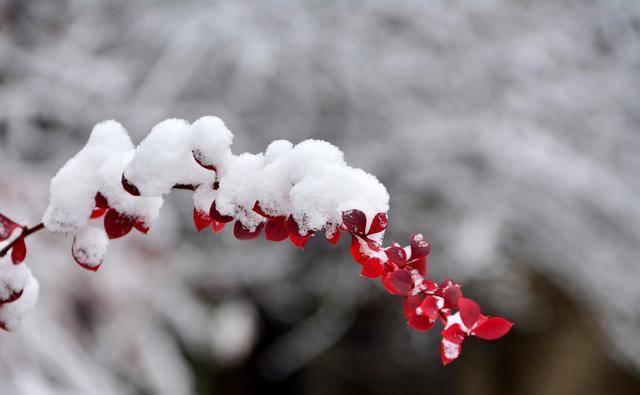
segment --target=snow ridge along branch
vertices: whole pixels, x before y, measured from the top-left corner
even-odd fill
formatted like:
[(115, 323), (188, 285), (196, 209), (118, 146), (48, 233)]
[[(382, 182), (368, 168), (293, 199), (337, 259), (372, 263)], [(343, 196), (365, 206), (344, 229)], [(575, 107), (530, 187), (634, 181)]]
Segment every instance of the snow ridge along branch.
[[(210, 227), (215, 234), (233, 221), (233, 235), (240, 240), (256, 239), (263, 231), (266, 239), (273, 242), (289, 241), (301, 250), (313, 236), (320, 232), (331, 244), (337, 244), (344, 233), (350, 237), (350, 253), (360, 266), (362, 277), (380, 280), (385, 289), (402, 300), (407, 324), (418, 331), (428, 331), (440, 320), (444, 327), (440, 344), (441, 360), (446, 365), (459, 357), (464, 339), (472, 336), (494, 341), (509, 332), (513, 324), (503, 318), (483, 315), (477, 303), (463, 296), (460, 285), (448, 279), (438, 283), (427, 278), (427, 262), (431, 247), (422, 234), (412, 234), (406, 247), (394, 242), (386, 248), (383, 244), (390, 198), (385, 188), (373, 175), (349, 166), (338, 148), (324, 141), (307, 140), (295, 145), (285, 140), (276, 140), (269, 145), (264, 153), (235, 155), (231, 152), (232, 134), (218, 117), (205, 116), (192, 123), (175, 118), (158, 123), (136, 148), (123, 126), (112, 120), (95, 125), (86, 145), (60, 169), (51, 182), (49, 203), (41, 224), (28, 229), (0, 214), (0, 241), (6, 245), (0, 250), (0, 328), (14, 330), (25, 311), (32, 307), (37, 297), (37, 282), (23, 262), (27, 252), (25, 237), (42, 229), (72, 235), (72, 256), (81, 267), (95, 272), (101, 267), (110, 240), (125, 236), (134, 229), (146, 234), (157, 217), (165, 195), (176, 189), (193, 190), (193, 220), (198, 232)], [(10, 259), (4, 257), (11, 250)]]

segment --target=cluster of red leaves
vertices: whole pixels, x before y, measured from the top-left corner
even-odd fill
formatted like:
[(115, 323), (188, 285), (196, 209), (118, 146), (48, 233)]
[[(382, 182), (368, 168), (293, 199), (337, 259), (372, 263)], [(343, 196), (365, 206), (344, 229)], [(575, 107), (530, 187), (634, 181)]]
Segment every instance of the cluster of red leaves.
[[(108, 201), (99, 191), (95, 196), (95, 205), (90, 216), (91, 219), (98, 219), (104, 216), (103, 222), (105, 231), (109, 239), (116, 239), (124, 236), (131, 232), (134, 228), (145, 235), (150, 230), (142, 220), (119, 212), (115, 209), (110, 207)], [(82, 267), (88, 270), (97, 271), (103, 262), (88, 262), (83, 259), (83, 254), (80, 254), (81, 250), (76, 247), (76, 239), (75, 237), (72, 246), (72, 254), (76, 262)], [(125, 180), (123, 177), (123, 188), (133, 195), (132, 191), (138, 191), (135, 187), (129, 184), (130, 188), (125, 187)]]
[[(361, 275), (370, 278), (380, 278), (382, 285), (392, 294), (403, 298), (404, 312), (408, 325), (417, 330), (424, 331), (431, 329), (438, 320), (442, 322), (445, 328), (442, 332), (441, 349), (441, 360), (445, 365), (453, 361), (460, 355), (462, 343), (467, 337), (472, 335), (485, 340), (495, 340), (509, 332), (513, 324), (501, 317), (488, 317), (481, 314), (477, 303), (462, 296), (461, 286), (448, 279), (439, 284), (427, 279), (427, 262), (431, 247), (421, 234), (411, 235), (409, 246), (403, 247), (396, 243), (384, 248), (374, 235), (384, 231), (387, 225), (387, 216), (384, 212), (376, 214), (368, 228), (366, 214), (359, 210), (349, 210), (342, 213), (342, 223), (338, 226), (327, 226), (325, 236), (330, 243), (337, 244), (340, 238), (340, 232), (347, 232), (351, 237), (350, 249), (354, 260), (362, 266)], [(251, 232), (237, 219), (234, 225), (234, 236), (241, 240), (256, 239), (264, 228), (266, 240), (278, 242), (288, 239), (301, 250), (313, 235), (313, 231), (302, 236), (295, 220), (291, 217), (269, 215), (260, 208), (258, 201), (252, 209), (267, 220)], [(194, 223), (199, 232), (210, 226), (216, 234), (235, 218), (219, 214), (214, 201), (208, 213), (194, 209)], [(455, 322), (457, 316), (462, 316), (460, 324)]]

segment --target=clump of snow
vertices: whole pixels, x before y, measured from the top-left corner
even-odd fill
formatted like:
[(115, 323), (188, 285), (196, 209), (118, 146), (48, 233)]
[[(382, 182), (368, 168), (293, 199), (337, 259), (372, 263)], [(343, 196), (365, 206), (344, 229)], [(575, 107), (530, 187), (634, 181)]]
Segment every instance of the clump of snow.
[(217, 191), (213, 189), (213, 185), (210, 183), (205, 183), (199, 186), (198, 186), (193, 195), (194, 207), (198, 210), (205, 213), (209, 213), (210, 208), (215, 199), (217, 195)]
[(232, 157), (228, 164), (228, 167), (219, 170), (219, 186), (218, 195), (216, 199), (216, 207), (221, 214), (234, 216), (240, 220), (248, 229), (253, 230), (265, 219), (251, 210), (254, 206), (258, 193), (259, 183), (261, 179), (261, 174), (264, 167), (264, 156), (261, 154), (242, 153), (241, 155)]
[(87, 226), (75, 234), (72, 246), (72, 253), (75, 259), (84, 266), (92, 267), (96, 267), (100, 265), (106, 253), (109, 241), (106, 232), (101, 228), (91, 226)]
[(14, 265), (8, 257), (0, 258), (0, 301), (9, 299), (12, 294), (18, 293), (24, 289), (30, 277), (30, 271), (26, 264)]
[(114, 121), (105, 121), (95, 126), (85, 147), (66, 163), (58, 172), (51, 182), (50, 189), (50, 202), (43, 217), (43, 222), (47, 229), (56, 232), (70, 232), (80, 228), (86, 224), (93, 208), (95, 195), (101, 182), (97, 175), (98, 171), (104, 162), (114, 154), (132, 149), (133, 145), (125, 129), (118, 123)]
[(227, 161), (232, 156), (230, 148), (233, 139), (233, 135), (220, 118), (213, 116), (204, 116), (195, 121), (192, 125), (192, 149), (199, 155), (199, 159), (205, 164), (220, 168), (225, 166)]
[(192, 148), (193, 128), (187, 121), (179, 119), (169, 119), (159, 123), (153, 127), (150, 133), (138, 146), (131, 162), (124, 171), (124, 175), (129, 182), (136, 186), (143, 196), (157, 196), (169, 193), (175, 184), (199, 184), (209, 179), (211, 172), (198, 165), (193, 158)]
[(5, 299), (9, 297), (12, 293), (22, 291), (22, 295), (17, 299), (11, 302), (0, 305), (0, 325), (9, 330), (13, 330), (17, 328), (24, 314), (30, 310), (35, 305), (38, 295), (39, 284), (25, 263), (18, 265), (13, 265), (8, 257), (4, 257), (0, 259), (0, 298)]
[[(348, 165), (341, 150), (328, 142), (317, 140), (307, 140), (295, 145), (286, 140), (277, 140), (271, 143), (263, 153), (234, 155), (230, 148), (234, 136), (219, 118), (206, 115), (192, 124), (180, 119), (168, 119), (155, 125), (147, 136), (135, 149), (123, 127), (112, 120), (96, 125), (86, 146), (59, 171), (51, 185), (51, 200), (43, 220), (49, 230), (75, 233), (79, 254), (84, 241), (98, 240), (96, 231), (85, 227), (94, 205), (94, 198), (98, 192), (105, 197), (110, 208), (142, 222), (148, 227), (157, 216), (163, 201), (161, 196), (170, 192), (176, 184), (188, 184), (195, 188), (194, 207), (202, 212), (208, 212), (214, 200), (219, 213), (237, 218), (251, 232), (266, 220), (252, 209), (257, 201), (268, 215), (291, 217), (296, 221), (302, 235), (325, 228), (330, 230), (341, 224), (343, 211), (354, 209), (364, 212), (370, 225), (375, 214), (388, 211), (389, 196), (384, 186), (372, 175)], [(136, 187), (141, 196), (134, 196), (123, 188), (123, 180)], [(82, 262), (98, 262), (93, 255), (78, 260)], [(380, 241), (384, 232), (371, 236)], [(95, 251), (105, 252), (103, 246)]]
[(115, 154), (105, 161), (99, 170), (98, 175), (101, 182), (99, 191), (107, 200), (110, 207), (123, 214), (142, 220), (146, 226), (151, 226), (153, 221), (158, 217), (160, 209), (163, 203), (163, 197), (133, 196), (122, 188), (122, 175), (126, 167), (132, 160), (135, 153), (135, 149)]

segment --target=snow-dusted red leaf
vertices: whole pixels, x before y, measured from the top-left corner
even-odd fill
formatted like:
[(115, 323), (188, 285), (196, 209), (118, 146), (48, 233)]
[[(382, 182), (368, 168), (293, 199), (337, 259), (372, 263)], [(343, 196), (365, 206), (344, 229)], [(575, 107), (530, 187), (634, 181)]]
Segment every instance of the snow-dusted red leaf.
[(193, 211), (193, 216), (194, 224), (196, 228), (199, 232), (206, 228), (211, 224), (212, 220), (210, 216), (206, 212), (199, 210), (195, 207)]
[(485, 320), (479, 323), (477, 327), (473, 330), (472, 334), (479, 338), (486, 340), (495, 340), (503, 336), (509, 332), (513, 325), (513, 324), (504, 318), (500, 317), (490, 317)]
[(94, 207), (90, 216), (91, 219), (96, 219), (102, 217), (107, 210), (106, 208), (98, 207)]
[(100, 193), (98, 192), (95, 196), (94, 198), (95, 202), (95, 207), (97, 207), (107, 209), (109, 208), (108, 202), (106, 198)]
[(140, 219), (136, 219), (134, 222), (134, 228), (140, 232), (144, 234), (146, 234), (149, 232), (150, 228)]
[(298, 248), (302, 250), (304, 249), (304, 247), (314, 234), (313, 232), (309, 232), (305, 235), (302, 235), (300, 232), (299, 226), (293, 217), (289, 217), (287, 221), (287, 227), (289, 231), (289, 236), (292, 243)]
[(367, 259), (362, 269), (361, 274), (362, 276), (370, 278), (379, 278), (383, 271), (383, 267), (382, 263), (380, 259), (376, 257), (372, 257)]
[(261, 223), (252, 231), (246, 227), (240, 220), (237, 220), (234, 225), (234, 235), (237, 239), (242, 240), (250, 240), (254, 239), (259, 236), (260, 233), (265, 225), (264, 223)]
[(286, 217), (276, 217), (268, 220), (265, 226), (265, 235), (266, 239), (270, 241), (279, 242), (285, 240), (289, 237), (289, 231), (287, 227), (286, 221), (287, 221)]
[(386, 213), (380, 212), (375, 215), (373, 219), (369, 230), (367, 234), (375, 234), (381, 232), (386, 229), (388, 222)]
[(6, 241), (16, 229), (22, 227), (15, 222), (4, 215), (0, 214), (0, 241)]
[(211, 206), (209, 216), (214, 220), (217, 222), (227, 223), (232, 221), (233, 217), (228, 215), (224, 215), (219, 212), (216, 207), (216, 202), (214, 201)]
[(136, 220), (126, 215), (122, 214), (115, 210), (111, 209), (107, 213), (104, 218), (104, 227), (106, 232), (109, 239), (114, 239), (119, 238), (128, 234), (132, 229)]
[(72, 255), (76, 263), (83, 268), (90, 271), (96, 272), (100, 268), (102, 261), (100, 260), (96, 262), (90, 262), (85, 258), (89, 255), (88, 251), (85, 251), (82, 247), (78, 247), (77, 242), (77, 237), (74, 237), (72, 244)]
[(411, 255), (410, 260), (418, 259), (419, 258), (426, 257), (430, 252), (431, 248), (430, 243), (426, 240), (422, 234), (414, 234), (410, 237), (410, 241)]
[(222, 222), (218, 222), (214, 220), (211, 221), (212, 227), (212, 229), (213, 233), (217, 233), (221, 232), (226, 225), (228, 223)]
[(421, 276), (426, 276), (427, 274), (427, 261), (428, 257), (427, 256), (413, 260), (407, 263), (412, 268), (417, 270)]
[(461, 286), (449, 279), (445, 279), (440, 285), (440, 289), (444, 300), (444, 308), (451, 309), (456, 309), (458, 306), (458, 300), (462, 295)]
[(481, 315), (481, 309), (479, 305), (474, 301), (468, 298), (460, 297), (458, 300), (458, 308), (460, 312), (461, 319), (467, 328), (472, 328), (475, 323), (477, 322)]
[(130, 194), (134, 196), (140, 196), (140, 193), (138, 188), (133, 184), (128, 181), (123, 174), (121, 178), (121, 183), (124, 190)]
[(421, 306), (423, 299), (424, 301), (425, 296), (421, 294), (414, 295), (410, 295), (404, 298), (403, 303), (404, 314), (407, 321), (412, 315), (416, 313), (416, 309)]
[(194, 159), (199, 165), (208, 170), (215, 171), (216, 171), (216, 167), (214, 165), (208, 164), (206, 162), (206, 158), (205, 160), (204, 156), (200, 150), (193, 150), (192, 153)]
[(411, 316), (407, 322), (409, 326), (419, 331), (427, 331), (433, 327), (435, 321), (429, 317), (423, 314), (418, 314), (416, 313)]
[(396, 269), (387, 276), (388, 281), (392, 286), (395, 294), (402, 295), (407, 295), (412, 289), (413, 285), (411, 275), (402, 269)]
[(406, 258), (406, 254), (405, 250), (401, 247), (397, 246), (392, 246), (384, 250), (385, 253), (389, 259), (391, 261), (400, 267), (404, 267), (407, 263)]
[(264, 211), (261, 207), (258, 201), (256, 201), (252, 209), (253, 211), (262, 216), (265, 218), (271, 218), (271, 216)]
[[(339, 242), (340, 238), (340, 229), (336, 227), (334, 228), (326, 229), (325, 232), (325, 237), (331, 244), (335, 245)], [(333, 233), (328, 233), (331, 232)]]
[(422, 311), (423, 315), (427, 316), (430, 320), (435, 321), (439, 314), (439, 310), (437, 300), (433, 295), (427, 295), (421, 304), (420, 307)]
[(342, 213), (342, 219), (345, 226), (347, 230), (351, 233), (355, 235), (364, 235), (366, 227), (366, 217), (365, 213), (359, 210), (355, 209), (350, 209), (352, 210), (347, 210)]
[(443, 365), (447, 365), (452, 362), (460, 356), (462, 349), (462, 344), (466, 336), (458, 324), (453, 324), (442, 332), (441, 337), (442, 335), (440, 346), (441, 360)]
[(352, 236), (352, 240), (350, 246), (350, 251), (352, 256), (355, 261), (362, 265), (365, 264), (368, 257), (363, 252), (363, 248), (366, 248), (366, 243), (356, 236)]
[(27, 249), (24, 237), (20, 237), (14, 241), (11, 251), (11, 257), (13, 264), (17, 265), (21, 263), (25, 258), (27, 253)]

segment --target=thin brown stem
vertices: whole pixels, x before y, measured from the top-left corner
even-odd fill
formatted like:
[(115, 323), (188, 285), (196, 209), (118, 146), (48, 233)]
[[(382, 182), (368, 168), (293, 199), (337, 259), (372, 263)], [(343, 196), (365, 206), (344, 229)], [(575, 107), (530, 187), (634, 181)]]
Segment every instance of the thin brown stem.
[(17, 241), (17, 240), (26, 238), (27, 237), (32, 234), (44, 229), (44, 223), (40, 223), (30, 228), (29, 227), (24, 230), (21, 235), (6, 246), (1, 250), (0, 251), (0, 257), (4, 257), (11, 249)]

